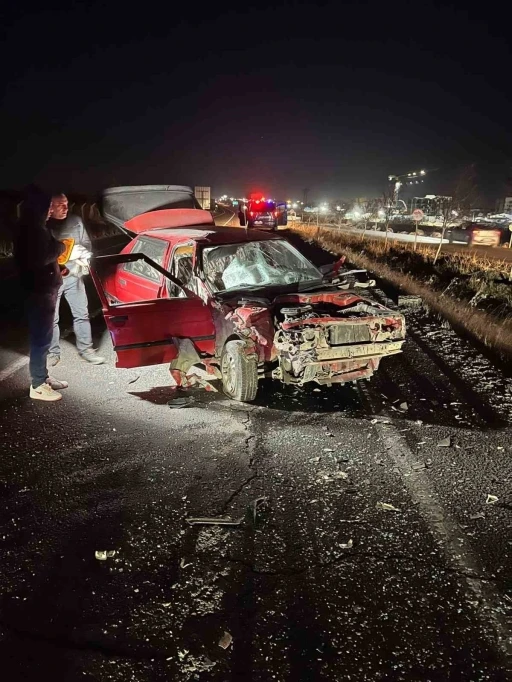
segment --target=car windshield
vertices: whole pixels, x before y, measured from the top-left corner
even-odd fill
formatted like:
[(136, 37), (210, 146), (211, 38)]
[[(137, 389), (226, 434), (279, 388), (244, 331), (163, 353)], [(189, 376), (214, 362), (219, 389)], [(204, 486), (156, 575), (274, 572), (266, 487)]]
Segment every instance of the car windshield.
[(287, 285), (302, 282), (313, 282), (322, 280), (322, 273), (314, 266), (293, 247), (284, 240), (264, 240), (244, 243), (218, 246), (204, 249), (203, 256), (203, 267), (206, 278), (215, 291), (237, 290), (246, 287), (261, 287), (273, 285)]

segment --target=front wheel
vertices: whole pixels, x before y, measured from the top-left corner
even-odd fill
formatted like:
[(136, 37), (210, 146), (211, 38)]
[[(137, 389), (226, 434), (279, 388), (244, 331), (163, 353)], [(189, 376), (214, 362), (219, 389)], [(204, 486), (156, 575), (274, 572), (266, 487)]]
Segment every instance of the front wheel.
[(226, 395), (234, 400), (242, 402), (250, 402), (254, 400), (256, 396), (258, 385), (258, 371), (256, 358), (247, 357), (246, 351), (246, 345), (244, 341), (240, 340), (233, 340), (225, 344), (221, 360), (221, 369), (223, 390)]

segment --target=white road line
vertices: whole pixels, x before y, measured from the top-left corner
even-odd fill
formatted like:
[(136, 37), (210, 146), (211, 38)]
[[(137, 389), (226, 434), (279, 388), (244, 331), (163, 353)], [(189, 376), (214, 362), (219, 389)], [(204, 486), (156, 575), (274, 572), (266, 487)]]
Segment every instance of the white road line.
[(223, 226), (227, 226), (230, 221), (235, 217), (235, 212), (231, 213), (229, 218), (226, 222), (221, 225)]
[(29, 362), (29, 358), (26, 356), (22, 356), (13, 362), (0, 372), (0, 383), (7, 379), (13, 374), (23, 367)]
[[(22, 356), (8, 365), (7, 367), (0, 371), (0, 383), (1, 383), (8, 378), (18, 371), (23, 367), (29, 362), (29, 356)], [(71, 327), (61, 332), (60, 339), (66, 339), (70, 335), (73, 330)], [(97, 309), (90, 313), (90, 319), (94, 318), (101, 313), (101, 309)]]
[(491, 580), (486, 579), (485, 573), (471, 547), (470, 542), (458, 523), (438, 500), (427, 475), (420, 470), (414, 469), (418, 459), (409, 448), (404, 438), (393, 425), (385, 425), (377, 423), (375, 428), (386, 448), (408, 491), (434, 536), (439, 542), (439, 546), (443, 548), (448, 565), (456, 576), (473, 592), (478, 605), (475, 609), (480, 615), (495, 631), (499, 645), (504, 653), (509, 657), (512, 652), (512, 642), (511, 631), (506, 618), (503, 614), (502, 598), (498, 590)]

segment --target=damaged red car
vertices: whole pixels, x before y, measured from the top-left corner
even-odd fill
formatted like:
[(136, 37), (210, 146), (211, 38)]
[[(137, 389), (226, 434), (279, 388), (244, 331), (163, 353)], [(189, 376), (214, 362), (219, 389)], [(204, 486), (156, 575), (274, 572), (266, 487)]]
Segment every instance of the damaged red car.
[(405, 339), (405, 321), (401, 314), (361, 295), (353, 276), (335, 268), (325, 275), (287, 241), (276, 235), (215, 226), (210, 213), (194, 208), (155, 208), (154, 201), (148, 211), (132, 215), (126, 211), (118, 211), (115, 222), (134, 237), (119, 255), (96, 257), (91, 264), (91, 272), (102, 303), (104, 317), (117, 355), (116, 367), (123, 368), (169, 363), (173, 378), (179, 387), (198, 383), (213, 391), (220, 381), (224, 393), (234, 400), (247, 402), (255, 399), (259, 381), (265, 377), (300, 386), (308, 382), (327, 385), (369, 379), (377, 369), (382, 358), (400, 352)]

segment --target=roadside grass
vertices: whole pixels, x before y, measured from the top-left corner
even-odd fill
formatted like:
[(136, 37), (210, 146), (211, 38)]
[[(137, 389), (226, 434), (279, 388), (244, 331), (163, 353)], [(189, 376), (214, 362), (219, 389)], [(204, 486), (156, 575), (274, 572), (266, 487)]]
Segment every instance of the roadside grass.
[(292, 230), (308, 241), (315, 242), (335, 255), (344, 254), (352, 265), (372, 271), (381, 279), (406, 293), (421, 297), (425, 306), (442, 316), (455, 328), (463, 329), (482, 344), (510, 360), (512, 356), (512, 284), (509, 280), (510, 263), (482, 257), (474, 253), (444, 253), (434, 266), (435, 248), (428, 245), (419, 245), (415, 253), (412, 244), (385, 244), (383, 240), (362, 240), (360, 235), (341, 233), (335, 229), (306, 226), (292, 226)]

